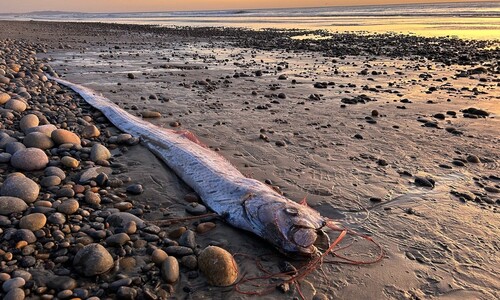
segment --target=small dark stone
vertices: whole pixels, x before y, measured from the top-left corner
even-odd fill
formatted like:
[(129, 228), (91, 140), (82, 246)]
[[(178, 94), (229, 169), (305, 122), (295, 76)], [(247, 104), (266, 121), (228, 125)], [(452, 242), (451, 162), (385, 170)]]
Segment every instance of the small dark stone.
[(281, 140), (275, 142), (276, 146), (281, 147), (282, 147), (286, 146), (286, 142)]
[(433, 188), (434, 186), (433, 180), (430, 178), (426, 178), (418, 176), (416, 176), (415, 179), (415, 184), (418, 186), (429, 187)]
[(169, 246), (164, 249), (165, 251), (168, 255), (177, 256), (182, 256), (191, 255), (193, 254), (193, 250), (191, 248), (180, 246)]
[(140, 184), (132, 184), (128, 186), (127, 185), (126, 191), (131, 194), (136, 195), (142, 194), (144, 191), (143, 186)]
[(465, 166), (465, 163), (459, 160), (453, 160), (452, 163), (453, 165), (458, 166)]

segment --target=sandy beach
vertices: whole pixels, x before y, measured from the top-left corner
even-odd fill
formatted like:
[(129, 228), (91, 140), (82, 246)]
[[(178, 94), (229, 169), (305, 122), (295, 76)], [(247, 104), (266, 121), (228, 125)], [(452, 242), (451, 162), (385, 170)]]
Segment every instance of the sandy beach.
[[(500, 189), (500, 51), (494, 42), (393, 35), (328, 34), (318, 31), (299, 34), (328, 37), (324, 39), (295, 39), (296, 31), (252, 31), (240, 29), (178, 28), (127, 25), (0, 21), (1, 30), (0, 68), (10, 83), (0, 82), (0, 94), (21, 95), (20, 84), (28, 86), (36, 73), (31, 65), (58, 74), (61, 78), (96, 90), (126, 110), (161, 127), (188, 130), (247, 176), (270, 184), (296, 202), (306, 197), (308, 205), (352, 230), (369, 235), (384, 247), (385, 257), (381, 262), (369, 265), (325, 264), (301, 281), (301, 289), (307, 299), (500, 299), (499, 221)], [(46, 114), (47, 123), (76, 132), (82, 140), (83, 150), (98, 142), (112, 150), (109, 162), (90, 163), (81, 148), (65, 151), (82, 161), (80, 168), (61, 167), (62, 150), (55, 145), (46, 149), (50, 164), (66, 170), (68, 179), (42, 190), (26, 211), (6, 215), (2, 220), (0, 282), (26, 276), (23, 291), (28, 299), (61, 299), (98, 297), (102, 299), (251, 299), (229, 287), (210, 287), (202, 273), (181, 262), (179, 279), (172, 283), (163, 281), (159, 266), (151, 262), (152, 251), (177, 244), (175, 236), (184, 227), (196, 233), (194, 255), (210, 244), (220, 246), (235, 256), (241, 276), (263, 276), (252, 256), (273, 272), (279, 272), (278, 264), (288, 259), (255, 235), (236, 229), (216, 218), (167, 225), (157, 221), (191, 216), (186, 210), (193, 191), (142, 145), (131, 139), (120, 145), (116, 140), (119, 132), (105, 121), (73, 92), (38, 83), (29, 92), (25, 111), (14, 111), (2, 104), (1, 154), (8, 153), (2, 140), (8, 136), (22, 142), (28, 134), (20, 129), (19, 121), (28, 114)], [(80, 201), (80, 207), (67, 222), (82, 228), (102, 221), (110, 207), (136, 215), (148, 224), (160, 226), (131, 233), (128, 242), (112, 247), (106, 239), (119, 232), (104, 232), (104, 238), (75, 230), (64, 231), (68, 260), (57, 261), (63, 239), (50, 248), (42, 240), (32, 242), (33, 252), (23, 252), (14, 236), (20, 219), (31, 212), (44, 212), (49, 219), (54, 210), (35, 210), (38, 202), (57, 208), (57, 191), (69, 187), (106, 195), (102, 190), (122, 198), (87, 209), (83, 197), (69, 196)], [(114, 269), (94, 277), (76, 272), (73, 260), (85, 236), (105, 246), (113, 255)], [(82, 121), (71, 122), (48, 112), (51, 108), (41, 85), (52, 91), (51, 99), (67, 98), (65, 114), (77, 110), (101, 128), (101, 136), (84, 139)], [(110, 179), (119, 177), (123, 185), (100, 187), (76, 182), (73, 177), (94, 166), (111, 167)], [(350, 236), (339, 246), (355, 243), (338, 253), (359, 260), (373, 259), (375, 250), (368, 242)], [(49, 286), (38, 279), (42, 271), (71, 278), (77, 282), (69, 287)], [(275, 290), (262, 299), (301, 299), (296, 287), (292, 285), (289, 291)], [(3, 161), (0, 165), (2, 183), (18, 169)], [(196, 232), (197, 224), (214, 221), (216, 227), (206, 233)], [(25, 172), (38, 185), (48, 175), (41, 171)], [(52, 232), (65, 224), (49, 223), (41, 231)], [(141, 193), (126, 192), (129, 185), (140, 185)], [(25, 261), (28, 255), (36, 262), (32, 264), (12, 263)], [(11, 63), (20, 64), (20, 70), (12, 70)], [(339, 233), (328, 233), (333, 240)], [(304, 262), (290, 261), (297, 267)]]

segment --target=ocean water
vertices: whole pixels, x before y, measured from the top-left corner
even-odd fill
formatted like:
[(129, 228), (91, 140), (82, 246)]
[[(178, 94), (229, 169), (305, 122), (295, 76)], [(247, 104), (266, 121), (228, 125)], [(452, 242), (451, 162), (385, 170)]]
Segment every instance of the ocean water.
[(24, 14), (1, 14), (0, 18), (5, 19), (96, 22), (104, 22), (134, 24), (150, 24), (164, 26), (217, 26), (242, 27), (256, 29), (272, 28), (285, 29), (320, 29), (336, 32), (353, 32), (376, 33), (389, 32), (420, 35), (425, 36), (448, 36), (469, 39), (500, 39), (500, 1), (491, 2), (450, 3), (442, 4), (412, 4), (368, 6), (353, 6), (309, 8), (251, 10), (229, 10), (161, 12), (117, 13), (93, 13), (47, 12), (36, 12)]

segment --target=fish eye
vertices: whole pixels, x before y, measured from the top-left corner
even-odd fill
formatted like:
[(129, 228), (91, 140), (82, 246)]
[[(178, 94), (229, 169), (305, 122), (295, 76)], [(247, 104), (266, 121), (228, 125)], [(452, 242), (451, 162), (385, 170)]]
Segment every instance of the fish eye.
[(295, 216), (297, 216), (299, 213), (297, 209), (292, 207), (287, 207), (286, 209), (285, 207), (285, 212), (290, 215)]

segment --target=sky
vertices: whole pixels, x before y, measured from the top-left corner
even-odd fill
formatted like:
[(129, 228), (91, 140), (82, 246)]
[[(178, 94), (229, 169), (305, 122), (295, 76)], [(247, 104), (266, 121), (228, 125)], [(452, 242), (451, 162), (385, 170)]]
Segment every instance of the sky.
[[(0, 13), (12, 13), (53, 10), (54, 11), (93, 12), (140, 12), (163, 11), (196, 10), (250, 9), (255, 8), (307, 7), (334, 6), (368, 5), (391, 4), (405, 4), (410, 2), (417, 3), (450, 2), (472, 2), (469, 0), (457, 0), (453, 1), (445, 0), (414, 0), (410, 1), (406, 0), (276, 0), (272, 1), (268, 0), (186, 0), (182, 1), (170, 0), (21, 0), (17, 1), (3, 0), (0, 6)], [(485, 2), (493, 0), (475, 0)]]

